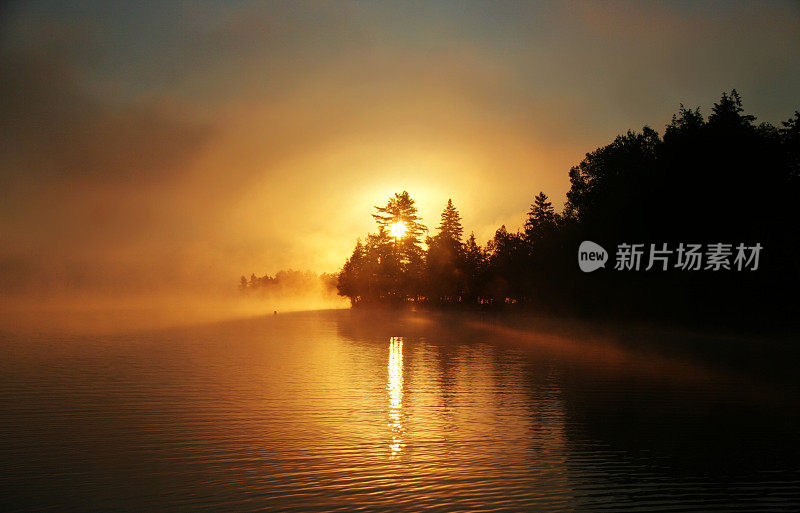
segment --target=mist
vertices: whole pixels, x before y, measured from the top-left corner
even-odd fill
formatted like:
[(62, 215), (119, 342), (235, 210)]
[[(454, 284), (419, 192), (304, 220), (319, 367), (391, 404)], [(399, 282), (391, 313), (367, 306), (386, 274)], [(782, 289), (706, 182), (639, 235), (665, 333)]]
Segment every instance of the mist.
[[(800, 79), (795, 63), (799, 30), (796, 4), (653, 6), (606, 9), (581, 3), (571, 6), (511, 4), (464, 9), (458, 4), (421, 5), (407, 11), (387, 4), (245, 4), (146, 6), (134, 9), (119, 3), (72, 6), (48, 2), (4, 4), (0, 24), (0, 289), (5, 325), (22, 325), (22, 312), (145, 310), (141, 321), (211, 319), (230, 314), (343, 305), (341, 298), (305, 292), (273, 298), (242, 297), (236, 289), (240, 275), (273, 273), (287, 268), (336, 273), (350, 253), (355, 239), (372, 230), (371, 210), (396, 191), (408, 190), (417, 201), (424, 224), (434, 227), (448, 197), (464, 211), (464, 226), (485, 243), (499, 225), (520, 226), (534, 191), (546, 190), (559, 209), (569, 185), (567, 170), (622, 129), (659, 119), (665, 124), (678, 104), (699, 105), (736, 85), (761, 120), (776, 122), (793, 106)], [(41, 314), (46, 323), (78, 323), (78, 316)]]
[(21, 335), (45, 335), (60, 334), (72, 336), (89, 335), (113, 335), (133, 332), (148, 331), (241, 318), (278, 315), (295, 311), (346, 308), (350, 303), (334, 291), (320, 285), (303, 287), (288, 287), (280, 290), (245, 293), (233, 286), (228, 290), (205, 291), (192, 294), (176, 289), (153, 292), (111, 292), (66, 290), (58, 293), (42, 290), (28, 290), (25, 294), (3, 295), (0, 299), (0, 332)]

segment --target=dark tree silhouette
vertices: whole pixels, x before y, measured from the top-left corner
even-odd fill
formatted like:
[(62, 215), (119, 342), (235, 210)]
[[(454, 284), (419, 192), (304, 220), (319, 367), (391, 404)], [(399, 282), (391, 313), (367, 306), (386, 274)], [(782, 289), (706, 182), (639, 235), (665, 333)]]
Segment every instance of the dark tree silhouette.
[[(521, 234), (500, 226), (483, 251), (472, 234), (463, 244), (461, 217), (450, 199), (442, 212), (438, 233), (426, 239), (426, 251), (420, 241), (425, 231), (409, 193), (395, 194), (384, 207), (375, 207), (379, 233), (369, 235), (364, 246), (359, 243), (339, 275), (339, 291), (357, 304), (374, 301), (389, 302), (415, 301), (436, 304), (491, 304), (526, 303), (532, 308), (574, 313), (632, 316), (735, 319), (762, 316), (790, 318), (799, 314), (796, 293), (800, 280), (800, 246), (797, 234), (800, 212), (800, 111), (777, 128), (746, 113), (739, 93), (733, 89), (713, 105), (707, 120), (698, 108), (680, 107), (665, 128), (663, 138), (649, 126), (620, 135), (609, 144), (590, 152), (569, 171), (570, 185), (562, 213), (558, 213), (543, 191), (534, 198)], [(764, 251), (759, 272), (710, 272), (688, 273), (672, 267), (658, 271), (581, 273), (575, 263), (578, 245), (585, 240), (597, 242), (608, 250), (613, 260), (617, 243), (669, 244), (696, 243), (762, 244)], [(409, 229), (404, 237), (390, 237), (389, 228), (400, 221)]]
[[(375, 207), (376, 211), (373, 216), (378, 226), (378, 233), (368, 234), (365, 244), (357, 243), (353, 253), (340, 272), (338, 286), (340, 294), (349, 297), (353, 305), (368, 303), (400, 303), (411, 299), (420, 300), (421, 294), (424, 254), (420, 238), (428, 230), (421, 222), (414, 200), (404, 191), (390, 198), (384, 207)], [(390, 231), (394, 223), (402, 223), (406, 231), (400, 236), (393, 236)]]
[(366, 270), (367, 260), (366, 250), (360, 239), (356, 241), (356, 245), (350, 258), (346, 261), (342, 270), (339, 274), (337, 286), (340, 295), (348, 296), (354, 304), (359, 302), (368, 295), (368, 280), (366, 280), (369, 271)]
[(375, 206), (376, 212), (372, 215), (379, 227), (388, 232), (391, 225), (398, 222), (402, 222), (407, 230), (403, 238), (404, 241), (413, 245), (419, 246), (422, 234), (427, 231), (426, 227), (422, 224), (414, 201), (406, 190), (401, 193), (396, 193), (390, 198), (385, 206), (381, 207)]
[(463, 247), (464, 279), (464, 284), (463, 297), (466, 302), (476, 304), (481, 303), (485, 297), (486, 257), (485, 253), (477, 243), (474, 233), (471, 233)]
[(441, 222), (439, 226), (439, 232), (434, 236), (427, 239), (425, 286), (424, 290), (428, 299), (441, 303), (459, 303), (465, 288), (465, 278), (463, 252), (461, 240), (463, 232), (460, 215), (449, 198), (448, 202), (441, 215)]
[[(377, 255), (382, 265), (381, 283), (389, 284), (390, 288), (380, 295), (387, 296), (396, 302), (420, 295), (420, 286), (424, 255), (421, 238), (428, 229), (422, 224), (414, 201), (406, 190), (401, 193), (396, 193), (389, 199), (384, 207), (377, 207), (373, 217), (378, 225), (379, 231), (373, 240), (373, 245), (380, 250)], [(405, 228), (405, 233), (400, 237), (392, 237), (389, 233), (391, 226), (401, 222)]]
[(486, 286), (486, 292), (490, 301), (499, 303), (510, 302), (517, 302), (524, 299), (524, 289), (521, 277), (525, 275), (527, 260), (527, 247), (524, 242), (524, 238), (519, 232), (509, 233), (504, 224), (496, 232), (494, 238), (486, 244), (488, 280)]
[(789, 162), (789, 166), (791, 175), (790, 178), (796, 181), (800, 176), (800, 111), (795, 111), (794, 116), (786, 121), (782, 122), (782, 127), (780, 130), (780, 137)]
[(317, 274), (310, 271), (299, 271), (290, 269), (278, 271), (274, 276), (266, 275), (259, 277), (252, 273), (249, 281), (245, 276), (241, 276), (239, 287), (243, 293), (254, 294), (265, 294), (291, 296), (295, 297), (308, 294), (315, 294), (321, 292), (327, 294), (333, 292), (337, 288), (338, 274), (331, 274), (327, 273)]
[(536, 241), (546, 237), (556, 229), (556, 225), (558, 218), (550, 201), (544, 192), (540, 192), (535, 198), (527, 217), (524, 228), (525, 236), (527, 241), (532, 244)]
[(711, 127), (721, 127), (726, 129), (749, 128), (755, 120), (755, 116), (744, 114), (741, 97), (734, 88), (729, 95), (724, 92), (719, 102), (714, 104), (711, 115), (709, 116), (708, 123)]
[(461, 222), (461, 217), (457, 210), (452, 203), (452, 199), (448, 199), (447, 205), (441, 215), (441, 222), (439, 226), (439, 237), (448, 239), (460, 244), (463, 233), (463, 228)]

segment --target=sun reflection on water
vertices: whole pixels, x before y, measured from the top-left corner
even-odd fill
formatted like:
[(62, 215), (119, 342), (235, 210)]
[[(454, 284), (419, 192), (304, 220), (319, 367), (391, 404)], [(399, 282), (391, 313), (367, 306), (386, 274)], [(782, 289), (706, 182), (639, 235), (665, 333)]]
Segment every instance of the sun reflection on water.
[(403, 341), (402, 337), (391, 337), (389, 347), (388, 376), (387, 389), (389, 405), (389, 427), (391, 431), (392, 441), (389, 447), (391, 451), (390, 460), (398, 456), (405, 446), (402, 439), (404, 431), (403, 420), (403, 387), (404, 383), (403, 378)]

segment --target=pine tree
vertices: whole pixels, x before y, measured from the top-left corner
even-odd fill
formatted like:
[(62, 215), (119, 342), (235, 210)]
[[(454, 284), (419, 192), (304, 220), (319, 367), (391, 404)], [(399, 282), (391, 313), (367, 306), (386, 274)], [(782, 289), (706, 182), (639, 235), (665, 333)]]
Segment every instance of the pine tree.
[(800, 176), (800, 111), (795, 111), (794, 116), (786, 121), (782, 122), (782, 127), (779, 132), (787, 157), (789, 163), (789, 167), (793, 175), (795, 180)]
[(365, 283), (367, 278), (364, 267), (366, 255), (365, 247), (359, 238), (351, 256), (345, 263), (338, 277), (337, 286), (339, 296), (340, 295), (349, 297), (353, 306), (361, 301), (366, 291)]
[(522, 300), (522, 283), (520, 278), (524, 273), (526, 267), (525, 250), (522, 236), (518, 233), (510, 233), (503, 224), (495, 233), (494, 238), (487, 243), (487, 271), (489, 275), (489, 281), (487, 285), (487, 292), (495, 301), (504, 302), (508, 300)]
[(449, 199), (441, 215), (441, 223), (439, 227), (439, 233), (434, 237), (429, 237), (427, 241), (428, 248), (425, 260), (425, 292), (429, 299), (444, 303), (454, 303), (460, 301), (465, 285), (465, 274), (463, 270), (463, 249), (460, 241), (463, 231), (459, 213), (453, 205), (452, 200)]
[[(365, 251), (365, 264), (369, 270), (364, 273), (368, 275), (367, 295), (371, 300), (399, 302), (420, 296), (423, 270), (423, 250), (421, 244), (422, 234), (428, 230), (422, 223), (414, 201), (406, 191), (392, 195), (384, 207), (375, 206), (376, 212), (372, 215), (378, 226), (378, 233), (368, 235)], [(393, 226), (401, 222), (406, 232), (398, 236), (392, 236)]]
[(526, 238), (530, 241), (540, 237), (545, 231), (555, 227), (556, 219), (556, 215), (553, 207), (547, 196), (544, 192), (540, 192), (535, 198), (528, 215), (525, 225), (525, 232)]
[(453, 204), (451, 199), (448, 199), (447, 205), (441, 215), (441, 223), (438, 228), (440, 232), (438, 236), (448, 238), (460, 244), (463, 233), (463, 228), (461, 222), (461, 216)]
[(463, 246), (463, 257), (465, 281), (465, 296), (470, 300), (474, 302), (479, 301), (485, 287), (483, 280), (485, 265), (485, 254), (481, 247), (477, 244), (475, 236), (473, 231)]
[(427, 229), (421, 222), (421, 218), (418, 215), (414, 201), (406, 190), (401, 193), (396, 193), (388, 201), (385, 207), (374, 206), (377, 212), (372, 215), (379, 227), (388, 231), (391, 225), (398, 222), (402, 222), (406, 229), (406, 233), (402, 238), (406, 241), (416, 244), (420, 244), (420, 238)]
[(698, 106), (695, 110), (685, 108), (684, 104), (680, 104), (678, 113), (673, 115), (670, 122), (666, 127), (664, 141), (666, 142), (673, 138), (681, 136), (688, 137), (698, 137), (699, 132), (705, 126), (705, 121)]
[(709, 117), (709, 124), (728, 127), (750, 127), (756, 118), (752, 115), (743, 114), (744, 111), (741, 98), (736, 89), (733, 89), (729, 95), (723, 92), (722, 96), (719, 102), (714, 104), (711, 115)]
[(483, 260), (483, 251), (477, 243), (474, 232), (471, 232), (469, 237), (464, 244), (464, 252), (465, 260), (468, 264), (468, 266), (476, 268), (480, 266)]

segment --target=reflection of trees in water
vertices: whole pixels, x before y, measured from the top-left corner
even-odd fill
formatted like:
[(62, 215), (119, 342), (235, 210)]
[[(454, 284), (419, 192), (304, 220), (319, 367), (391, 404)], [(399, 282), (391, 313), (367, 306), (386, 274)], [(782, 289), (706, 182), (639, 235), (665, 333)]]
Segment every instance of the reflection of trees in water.
[(638, 375), (584, 363), (565, 375), (562, 384), (564, 402), (568, 417), (565, 434), (570, 444), (566, 464), (576, 476), (591, 473), (598, 463), (603, 463), (604, 473), (595, 475), (596, 484), (608, 490), (638, 490), (630, 496), (643, 500), (660, 492), (654, 482), (681, 494), (718, 500), (720, 505), (736, 503), (741, 507), (738, 497), (752, 501), (750, 509), (759, 509), (759, 494), (770, 488), (777, 499), (787, 479), (797, 480), (800, 451), (795, 443), (800, 417), (795, 406), (797, 397), (781, 406), (780, 402), (746, 393), (746, 387), (739, 383), (665, 381), (663, 377)]
[(402, 461), (438, 465), (444, 461), (464, 471), (502, 478), (491, 462), (500, 460), (522, 480), (537, 477), (539, 485), (572, 490), (577, 504), (589, 507), (609, 499), (593, 495), (592, 488), (654, 502), (666, 487), (695, 498), (708, 491), (725, 505), (735, 496), (744, 498), (748, 486), (752, 492), (748, 504), (758, 505), (759, 488), (785, 498), (800, 455), (794, 440), (800, 419), (795, 406), (797, 391), (788, 386), (782, 395), (768, 396), (753, 375), (726, 372), (685, 355), (670, 357), (656, 351), (659, 345), (637, 350), (625, 336), (620, 343), (575, 332), (561, 337), (502, 329), (499, 325), (477, 330), (464, 324), (475, 316), (448, 317), (442, 321), (422, 322), (397, 314), (366, 315), (341, 313), (338, 334), (367, 350), (372, 347), (386, 357), (386, 345), (398, 334), (411, 334), (403, 338)]
[[(397, 313), (341, 312), (337, 326), (339, 335), (367, 351), (381, 351), (387, 364), (385, 410), (390, 458), (404, 462), (425, 463), (460, 468), (461, 472), (492, 474), (502, 472), (493, 461), (501, 461), (516, 468), (539, 468), (539, 478), (553, 486), (564, 487), (567, 483), (562, 471), (554, 462), (564, 461), (563, 410), (556, 381), (540, 366), (530, 367), (523, 353), (512, 348), (487, 344), (478, 331), (455, 322), (439, 323), (399, 319)], [(412, 333), (402, 337), (386, 333)]]

